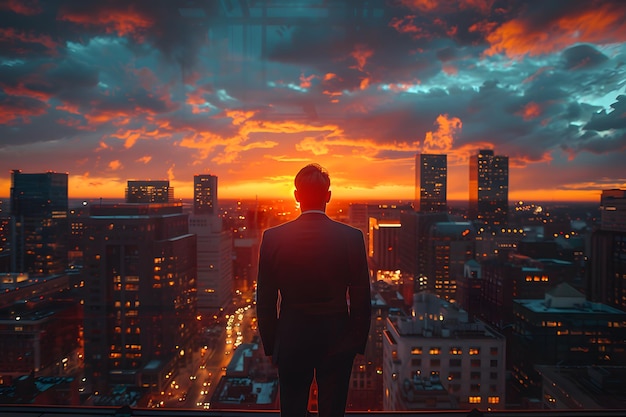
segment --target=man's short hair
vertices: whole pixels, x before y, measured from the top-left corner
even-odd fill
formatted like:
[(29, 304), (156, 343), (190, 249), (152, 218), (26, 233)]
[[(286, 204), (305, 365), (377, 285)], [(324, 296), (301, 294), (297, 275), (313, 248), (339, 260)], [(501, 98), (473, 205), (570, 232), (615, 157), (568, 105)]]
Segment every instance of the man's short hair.
[(295, 178), (294, 183), (297, 191), (298, 191), (300, 200), (306, 202), (320, 202), (325, 199), (330, 186), (330, 178), (327, 170), (318, 164), (314, 163), (306, 166), (299, 171)]

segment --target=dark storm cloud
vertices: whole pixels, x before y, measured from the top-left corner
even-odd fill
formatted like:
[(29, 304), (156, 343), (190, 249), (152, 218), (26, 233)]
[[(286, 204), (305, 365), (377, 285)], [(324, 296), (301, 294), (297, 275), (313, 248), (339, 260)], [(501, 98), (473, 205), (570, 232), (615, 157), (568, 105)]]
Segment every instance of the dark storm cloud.
[(607, 61), (608, 57), (592, 46), (588, 45), (579, 45), (566, 49), (563, 53), (563, 65), (565, 69), (578, 69), (595, 67)]
[(0, 65), (0, 85), (8, 94), (17, 95), (35, 96), (41, 98), (69, 94), (85, 89), (90, 89), (98, 83), (98, 69), (74, 60), (54, 61), (43, 59), (34, 59), (32, 60), (22, 60), (9, 65)]
[(594, 114), (589, 122), (583, 128), (587, 130), (604, 131), (615, 129), (626, 129), (626, 95), (619, 95), (615, 103), (611, 104), (612, 111), (608, 112), (602, 110), (601, 112)]
[(562, 143), (562, 147), (564, 151), (571, 155), (574, 155), (584, 151), (590, 152), (596, 154), (610, 154), (614, 152), (622, 152), (626, 150), (626, 131), (622, 130), (610, 135), (602, 135), (595, 131), (587, 131), (575, 141)]

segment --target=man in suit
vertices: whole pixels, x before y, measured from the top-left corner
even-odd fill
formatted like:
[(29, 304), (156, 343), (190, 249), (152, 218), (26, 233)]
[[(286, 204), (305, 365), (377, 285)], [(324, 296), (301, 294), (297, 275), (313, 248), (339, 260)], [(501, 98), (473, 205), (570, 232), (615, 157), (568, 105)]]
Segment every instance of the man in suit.
[(370, 281), (363, 236), (360, 230), (330, 219), (324, 212), (331, 196), (329, 176), (325, 169), (315, 163), (301, 169), (295, 178), (295, 198), (300, 204), (301, 215), (297, 219), (265, 231), (261, 242), (257, 287), (257, 305), (258, 327), (265, 353), (278, 366), (281, 412), (281, 417), (302, 417), (306, 415), (310, 387), (314, 377), (318, 387), (318, 412), (320, 417), (344, 416), (352, 366), (355, 355), (364, 353), (369, 331), (371, 310)]

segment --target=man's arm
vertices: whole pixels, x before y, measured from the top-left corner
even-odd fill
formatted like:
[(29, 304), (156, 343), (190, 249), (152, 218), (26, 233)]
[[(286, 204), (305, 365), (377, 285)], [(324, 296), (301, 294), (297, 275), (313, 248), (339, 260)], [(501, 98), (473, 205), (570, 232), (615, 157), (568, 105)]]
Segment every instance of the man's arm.
[(370, 276), (366, 253), (362, 233), (359, 231), (353, 235), (357, 236), (352, 244), (351, 257), (349, 261), (351, 266), (351, 273), (350, 282), (348, 290), (350, 301), (350, 327), (351, 338), (354, 343), (354, 347), (357, 353), (364, 353), (368, 337), (371, 318), (371, 309)]
[(258, 322), (258, 329), (262, 342), (265, 354), (269, 356), (273, 354), (277, 328), (277, 310), (278, 290), (275, 279), (275, 275), (272, 270), (273, 261), (271, 252), (266, 233), (264, 233), (260, 249), (258, 274), (257, 281), (257, 301), (256, 305)]

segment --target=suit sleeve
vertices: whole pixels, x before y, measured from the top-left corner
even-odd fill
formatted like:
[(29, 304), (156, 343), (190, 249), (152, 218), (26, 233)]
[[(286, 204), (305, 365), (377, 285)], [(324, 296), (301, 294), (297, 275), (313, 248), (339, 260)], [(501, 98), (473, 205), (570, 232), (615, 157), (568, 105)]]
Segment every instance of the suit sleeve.
[(354, 234), (355, 238), (351, 241), (350, 248), (350, 254), (351, 275), (348, 290), (350, 302), (350, 329), (349, 333), (354, 344), (354, 350), (358, 353), (364, 353), (368, 337), (371, 319), (371, 308), (370, 277), (369, 270), (362, 232), (358, 231)]
[(264, 233), (260, 249), (258, 274), (257, 281), (257, 309), (258, 329), (264, 349), (264, 353), (269, 357), (273, 354), (277, 328), (277, 312), (278, 288), (272, 268), (273, 263), (272, 258), (273, 256), (270, 249), (271, 245), (266, 233)]

